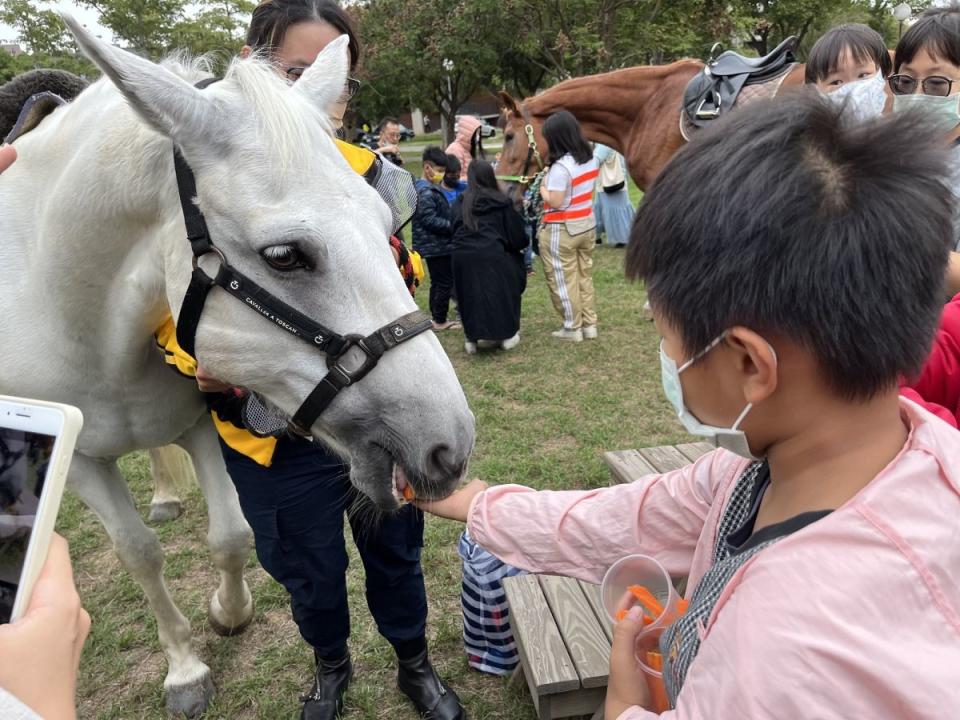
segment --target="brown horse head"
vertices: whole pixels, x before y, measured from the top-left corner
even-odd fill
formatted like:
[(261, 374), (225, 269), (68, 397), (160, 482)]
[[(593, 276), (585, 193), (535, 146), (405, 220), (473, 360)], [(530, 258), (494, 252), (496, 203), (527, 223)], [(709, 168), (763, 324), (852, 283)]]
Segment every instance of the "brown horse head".
[(543, 119), (532, 115), (506, 91), (500, 91), (497, 96), (500, 102), (504, 140), (499, 160), (496, 169), (498, 178), (510, 178), (523, 177), (528, 180), (500, 180), (509, 186), (511, 194), (518, 192), (513, 188), (521, 188), (529, 184), (530, 179), (542, 170), (546, 163), (547, 145), (542, 133)]

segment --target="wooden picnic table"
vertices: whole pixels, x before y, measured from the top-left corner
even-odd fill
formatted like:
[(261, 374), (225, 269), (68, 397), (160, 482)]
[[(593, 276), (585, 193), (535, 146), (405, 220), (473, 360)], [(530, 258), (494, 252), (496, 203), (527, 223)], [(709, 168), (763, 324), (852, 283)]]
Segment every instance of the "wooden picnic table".
[[(530, 574), (506, 578), (503, 583), (510, 610), (511, 624), (520, 654), (520, 663), (511, 681), (516, 683), (525, 678), (540, 720), (586, 715), (601, 720), (607, 685), (612, 634), (612, 625), (602, 605), (598, 586), (568, 577)], [(611, 484), (629, 482), (652, 473), (662, 473), (682, 467), (714, 448), (701, 442), (676, 445), (607, 452), (604, 457), (611, 470)]]

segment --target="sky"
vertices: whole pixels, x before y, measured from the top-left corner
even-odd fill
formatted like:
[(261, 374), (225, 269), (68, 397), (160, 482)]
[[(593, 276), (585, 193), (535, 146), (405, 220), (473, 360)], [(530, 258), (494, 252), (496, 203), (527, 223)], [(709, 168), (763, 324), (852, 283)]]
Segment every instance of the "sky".
[[(56, 0), (40, 3), (44, 9), (60, 8), (69, 12), (87, 27), (93, 29), (95, 34), (102, 35), (104, 39), (111, 39), (111, 34), (98, 23), (98, 13), (94, 10), (79, 6), (77, 3), (63, 0)], [(0, 23), (0, 41), (17, 41), (17, 32), (9, 26)]]

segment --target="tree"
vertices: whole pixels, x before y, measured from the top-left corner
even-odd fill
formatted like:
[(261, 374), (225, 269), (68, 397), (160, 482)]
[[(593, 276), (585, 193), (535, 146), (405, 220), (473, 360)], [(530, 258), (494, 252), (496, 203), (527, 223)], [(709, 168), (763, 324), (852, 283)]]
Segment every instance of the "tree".
[(16, 57), (0, 50), (0, 82), (5, 82), (19, 74), (35, 68), (49, 68), (60, 69), (90, 78), (96, 77), (99, 73), (96, 69), (79, 51), (72, 37), (58, 14), (52, 10), (39, 8), (32, 0), (5, 0), (0, 7), (0, 21), (15, 28), (22, 43), (26, 45), (27, 52)]
[(491, 0), (460, 0), (453, 5), (445, 0), (370, 0), (356, 9), (359, 31), (366, 49), (363, 79), (382, 98), (387, 98), (396, 103), (389, 112), (396, 113), (397, 109), (411, 104), (426, 109), (439, 111), (444, 118), (448, 143), (458, 107), (479, 89), (486, 86), (497, 72), (499, 64), (495, 50), (486, 40), (499, 30), (496, 24), (497, 15), (485, 11), (496, 4)]
[(52, 10), (39, 8), (30, 0), (4, 0), (0, 10), (0, 20), (16, 30), (20, 40), (26, 45), (29, 54), (50, 55), (60, 55), (76, 52), (76, 47), (65, 25), (58, 14)]
[(100, 14), (100, 22), (113, 33), (117, 42), (142, 55), (157, 60), (171, 50), (175, 25), (183, 20), (186, 0), (78, 0), (80, 4), (94, 9)]

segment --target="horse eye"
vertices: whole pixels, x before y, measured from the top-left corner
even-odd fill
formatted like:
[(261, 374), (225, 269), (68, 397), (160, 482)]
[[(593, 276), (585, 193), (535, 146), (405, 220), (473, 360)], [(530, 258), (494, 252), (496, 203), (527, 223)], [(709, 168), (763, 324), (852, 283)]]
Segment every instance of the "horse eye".
[(513, 140), (514, 136), (514, 134), (513, 133), (509, 133), (505, 135), (504, 140), (505, 142), (509, 142)]
[(295, 270), (301, 268), (312, 269), (311, 265), (303, 255), (297, 246), (293, 245), (278, 245), (268, 247), (261, 251), (261, 255), (268, 264), (275, 269), (286, 272)]

